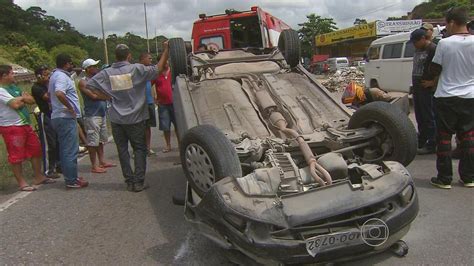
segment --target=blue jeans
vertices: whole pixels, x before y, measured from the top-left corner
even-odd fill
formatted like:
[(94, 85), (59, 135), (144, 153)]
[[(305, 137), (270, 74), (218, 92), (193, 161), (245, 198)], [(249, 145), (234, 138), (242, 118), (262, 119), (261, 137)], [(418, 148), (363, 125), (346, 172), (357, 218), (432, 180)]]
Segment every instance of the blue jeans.
[(414, 107), (415, 115), (418, 127), (418, 135), (419, 149), (426, 145), (431, 146), (436, 146), (436, 127), (434, 105), (434, 92), (428, 89), (421, 87), (421, 81), (417, 79), (413, 78), (413, 95)]
[(77, 181), (78, 176), (78, 172), (77, 161), (79, 145), (77, 123), (76, 119), (70, 118), (55, 118), (51, 120), (54, 130), (56, 131), (59, 144), (59, 153), (61, 168), (65, 179), (66, 185), (73, 184)]

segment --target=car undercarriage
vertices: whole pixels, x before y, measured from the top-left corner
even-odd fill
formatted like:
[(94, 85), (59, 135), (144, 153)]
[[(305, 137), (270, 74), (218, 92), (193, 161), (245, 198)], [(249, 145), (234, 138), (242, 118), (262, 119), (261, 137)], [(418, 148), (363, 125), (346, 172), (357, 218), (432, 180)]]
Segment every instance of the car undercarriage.
[[(299, 64), (298, 46), (294, 31), (282, 31), (278, 48), (272, 49), (251, 48), (225, 51), (209, 51), (187, 54), (181, 39), (170, 39), (171, 64), (174, 82), (174, 105), (180, 141), (181, 162), (188, 181), (185, 206), (186, 217), (205, 235), (226, 249), (235, 250), (261, 263), (289, 263), (328, 262), (352, 258), (385, 250), (401, 239), (418, 213), (418, 202), (413, 181), (405, 167), (413, 160), (416, 150), (416, 132), (405, 114), (397, 107), (384, 102), (374, 102), (363, 107), (354, 113), (335, 100), (327, 90)], [(372, 219), (381, 220), (388, 232), (383, 243), (375, 246), (365, 243), (363, 225)]]

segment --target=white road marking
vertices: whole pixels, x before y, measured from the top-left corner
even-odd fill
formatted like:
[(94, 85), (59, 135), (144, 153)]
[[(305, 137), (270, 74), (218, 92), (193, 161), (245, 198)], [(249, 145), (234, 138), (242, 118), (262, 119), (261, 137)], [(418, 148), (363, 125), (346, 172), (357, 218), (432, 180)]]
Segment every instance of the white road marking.
[(186, 253), (188, 253), (189, 247), (189, 243), (191, 235), (188, 231), (185, 241), (181, 244), (175, 256), (174, 257), (174, 262), (176, 262), (185, 257)]
[[(0, 203), (0, 212), (2, 212), (9, 208), (12, 205), (22, 199), (26, 197), (32, 193), (34, 193), (37, 191), (30, 192), (21, 191), (14, 193), (12, 197), (6, 201), (2, 203)], [(78, 163), (88, 156), (88, 154), (77, 159)], [(112, 141), (113, 137), (109, 135), (108, 142), (109, 143)], [(37, 185), (39, 186), (34, 186), (38, 188), (42, 186), (43, 185)]]

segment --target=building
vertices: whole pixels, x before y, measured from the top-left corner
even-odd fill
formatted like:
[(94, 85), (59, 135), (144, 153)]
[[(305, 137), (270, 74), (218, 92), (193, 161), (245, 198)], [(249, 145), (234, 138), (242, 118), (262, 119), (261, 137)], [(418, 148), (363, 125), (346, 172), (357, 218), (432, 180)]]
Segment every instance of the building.
[(315, 36), (315, 41), (317, 49), (317, 54), (325, 54), (331, 57), (339, 57), (362, 58), (373, 40), (385, 36), (402, 32), (408, 32), (420, 27), (422, 24), (422, 20), (395, 20), (393, 21), (376, 21), (359, 25), (325, 34)]

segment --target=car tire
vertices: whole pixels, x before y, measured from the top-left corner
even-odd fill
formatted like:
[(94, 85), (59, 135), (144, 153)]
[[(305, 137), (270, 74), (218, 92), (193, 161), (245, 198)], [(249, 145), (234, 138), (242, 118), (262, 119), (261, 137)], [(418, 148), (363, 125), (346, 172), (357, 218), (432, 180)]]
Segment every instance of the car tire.
[(242, 171), (237, 153), (234, 147), (228, 138), (217, 128), (211, 125), (199, 125), (186, 132), (180, 145), (180, 153), (182, 165), (187, 179), (193, 189), (201, 198), (210, 189), (213, 184), (225, 177), (233, 177), (238, 178), (242, 176)]
[(289, 29), (282, 31), (279, 37), (278, 46), (279, 49), (282, 53), (287, 63), (291, 68), (295, 67), (299, 64), (301, 56), (300, 46), (300, 42), (298, 34), (295, 30)]
[(188, 65), (187, 60), (187, 55), (185, 41), (181, 38), (173, 38), (169, 40), (169, 60), (171, 68), (172, 81), (175, 82), (177, 76), (181, 74), (187, 74)]
[(413, 124), (405, 113), (401, 109), (386, 102), (372, 102), (362, 107), (355, 112), (350, 119), (348, 125), (349, 129), (354, 129), (362, 127), (368, 127), (374, 124), (380, 125), (384, 130), (384, 134), (388, 134), (391, 139), (392, 149), (391, 153), (385, 156), (382, 160), (397, 161), (406, 166), (412, 162), (416, 155), (417, 147), (417, 135)]

